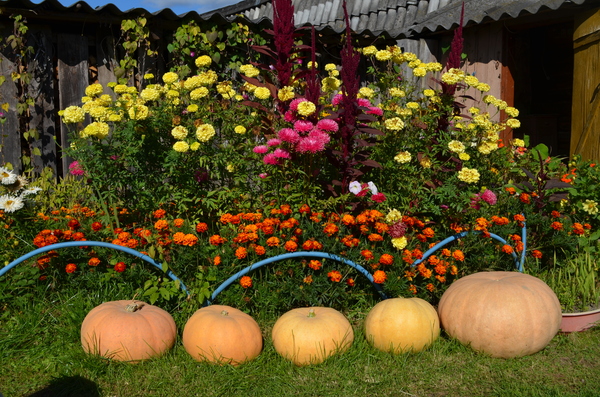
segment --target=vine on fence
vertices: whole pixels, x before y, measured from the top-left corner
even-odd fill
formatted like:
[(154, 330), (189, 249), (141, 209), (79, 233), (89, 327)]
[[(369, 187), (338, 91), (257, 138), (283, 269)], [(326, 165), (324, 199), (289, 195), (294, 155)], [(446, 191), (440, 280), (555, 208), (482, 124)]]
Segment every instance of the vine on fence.
[[(135, 71), (139, 65), (136, 54), (141, 54), (141, 58), (150, 57), (155, 57), (159, 54), (156, 50), (152, 50), (150, 40), (150, 31), (147, 25), (147, 19), (142, 16), (134, 20), (123, 20), (121, 24), (122, 37), (125, 41), (121, 44), (125, 51), (125, 56), (119, 61), (120, 67), (115, 69), (115, 74), (120, 84), (126, 84), (130, 81), (133, 82), (135, 77)], [(138, 53), (138, 49), (144, 50)]]

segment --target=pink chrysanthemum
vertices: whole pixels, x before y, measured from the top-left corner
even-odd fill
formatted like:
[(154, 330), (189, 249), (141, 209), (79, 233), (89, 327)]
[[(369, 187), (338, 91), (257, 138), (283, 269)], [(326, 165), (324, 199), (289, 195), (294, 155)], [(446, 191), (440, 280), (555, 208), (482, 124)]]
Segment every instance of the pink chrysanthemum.
[(288, 159), (291, 157), (289, 152), (283, 149), (279, 148), (278, 148), (272, 153), (278, 158), (284, 158)]
[(266, 173), (260, 173), (258, 176), (262, 179), (263, 179), (267, 178), (268, 174)]
[(74, 161), (68, 166), (70, 174), (76, 176), (80, 176), (85, 174), (85, 172), (81, 165), (78, 161)]
[(287, 122), (291, 122), (289, 123), (296, 121), (297, 119), (295, 115), (292, 111), (286, 111), (284, 115), (284, 120)]
[(367, 107), (371, 107), (371, 103), (368, 99), (364, 98), (359, 98), (358, 97), (357, 102), (359, 106)]
[(370, 109), (365, 113), (370, 114), (372, 114), (378, 116), (383, 116), (383, 111), (381, 108), (374, 106), (368, 108)]
[(297, 146), (297, 151), (303, 153), (308, 152), (315, 153), (323, 150), (325, 145), (319, 140), (309, 136), (301, 139)]
[(316, 140), (320, 142), (323, 147), (324, 148), (326, 144), (330, 142), (330, 136), (326, 133), (317, 129), (314, 129), (309, 133), (308, 137), (309, 137)]
[(282, 141), (294, 144), (301, 138), (297, 132), (290, 128), (284, 128), (278, 132), (278, 136)]
[(322, 119), (317, 122), (317, 123), (316, 127), (320, 130), (328, 132), (336, 132), (339, 130), (339, 126), (337, 122), (335, 120), (329, 119)]
[(260, 145), (255, 147), (254, 146), (253, 152), (258, 154), (262, 154), (267, 153), (268, 149), (268, 147), (264, 145)]
[(480, 194), (481, 199), (490, 205), (495, 205), (497, 202), (497, 196), (490, 190), (486, 189), (483, 193)]
[(332, 102), (332, 104), (335, 106), (339, 105), (343, 100), (343, 95), (341, 94), (337, 94), (333, 97)]
[(294, 128), (297, 132), (302, 133), (306, 133), (311, 131), (314, 127), (313, 123), (309, 121), (303, 120), (299, 120), (294, 123)]
[(269, 147), (278, 146), (281, 144), (281, 140), (276, 138), (274, 138), (267, 141), (267, 144)]
[(266, 164), (276, 165), (278, 164), (278, 160), (274, 153), (269, 153), (263, 157), (263, 162)]

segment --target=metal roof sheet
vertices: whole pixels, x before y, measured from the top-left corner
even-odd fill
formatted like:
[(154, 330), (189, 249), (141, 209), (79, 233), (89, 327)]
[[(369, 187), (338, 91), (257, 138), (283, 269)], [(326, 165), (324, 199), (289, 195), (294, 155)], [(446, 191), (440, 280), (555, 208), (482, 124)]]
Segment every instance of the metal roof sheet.
[[(386, 35), (394, 38), (409, 37), (425, 33), (448, 30), (458, 26), (463, 0), (347, 0), (351, 29), (358, 34)], [(580, 5), (598, 0), (464, 0), (465, 6), (464, 25), (477, 24), (488, 21), (497, 21), (504, 18), (514, 18), (526, 14), (535, 14), (544, 9), (555, 10), (564, 5)], [(346, 28), (343, 19), (342, 0), (291, 0), (295, 10), (295, 22), (298, 27), (310, 24), (315, 26), (318, 30), (331, 30), (336, 33), (340, 33)], [(206, 19), (218, 14), (226, 19), (241, 14), (253, 23), (263, 23), (272, 19), (272, 0), (245, 0), (239, 3), (203, 14), (202, 17)]]

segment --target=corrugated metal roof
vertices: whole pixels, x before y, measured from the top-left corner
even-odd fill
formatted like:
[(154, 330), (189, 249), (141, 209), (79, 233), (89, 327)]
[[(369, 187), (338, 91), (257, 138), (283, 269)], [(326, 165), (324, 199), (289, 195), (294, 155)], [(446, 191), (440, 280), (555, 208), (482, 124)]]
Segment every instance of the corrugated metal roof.
[[(459, 25), (462, 0), (347, 0), (347, 7), (352, 30), (358, 34), (387, 35), (394, 38), (409, 37), (424, 33), (451, 29)], [(544, 9), (555, 10), (564, 5), (581, 5), (586, 2), (590, 3), (598, 0), (465, 0), (465, 24), (477, 24), (488, 21), (497, 21), (504, 18), (514, 18), (527, 14), (535, 14)], [(319, 30), (332, 30), (336, 33), (341, 33), (345, 28), (342, 6), (342, 0), (291, 0), (295, 10), (295, 22), (297, 26), (313, 25)], [(253, 23), (263, 23), (271, 20), (273, 13), (272, 0), (245, 0), (236, 4), (200, 15), (204, 19), (211, 18), (217, 14), (226, 19), (241, 14)]]

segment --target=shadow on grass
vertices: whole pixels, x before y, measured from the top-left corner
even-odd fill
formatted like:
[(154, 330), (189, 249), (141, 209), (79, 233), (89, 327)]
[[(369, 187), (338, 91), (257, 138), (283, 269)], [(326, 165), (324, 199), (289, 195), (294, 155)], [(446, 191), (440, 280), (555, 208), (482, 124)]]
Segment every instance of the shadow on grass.
[(40, 390), (29, 395), (28, 397), (100, 397), (100, 391), (97, 384), (86, 378), (79, 376), (64, 376), (53, 379), (49, 384), (49, 385)]

